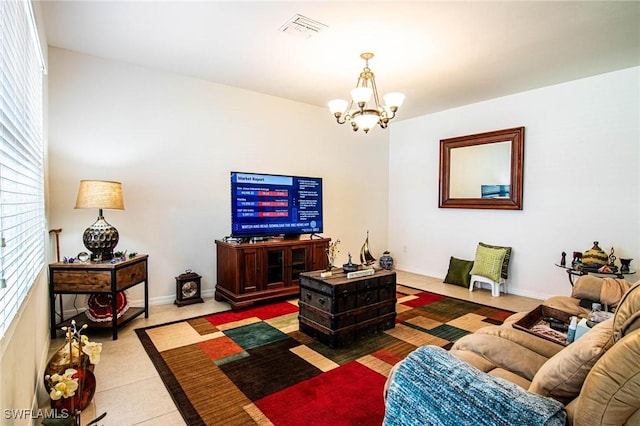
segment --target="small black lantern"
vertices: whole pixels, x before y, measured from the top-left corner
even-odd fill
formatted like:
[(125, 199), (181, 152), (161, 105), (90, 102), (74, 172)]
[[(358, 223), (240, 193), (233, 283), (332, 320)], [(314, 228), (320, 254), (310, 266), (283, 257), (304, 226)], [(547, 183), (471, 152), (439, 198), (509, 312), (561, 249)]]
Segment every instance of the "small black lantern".
[(176, 280), (176, 299), (174, 303), (179, 307), (195, 303), (205, 303), (201, 296), (201, 276), (189, 269), (187, 269), (184, 273), (175, 278)]

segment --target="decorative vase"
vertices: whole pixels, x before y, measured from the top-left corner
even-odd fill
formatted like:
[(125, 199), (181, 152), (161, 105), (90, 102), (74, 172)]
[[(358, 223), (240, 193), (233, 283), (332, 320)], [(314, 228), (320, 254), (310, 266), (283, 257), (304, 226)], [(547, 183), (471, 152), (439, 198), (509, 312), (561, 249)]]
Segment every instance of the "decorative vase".
[(593, 268), (599, 268), (607, 264), (609, 259), (608, 255), (598, 246), (598, 241), (594, 241), (594, 244), (592, 248), (584, 252), (582, 258), (582, 262), (585, 266)]
[(72, 368), (78, 371), (72, 377), (78, 379), (78, 388), (73, 396), (56, 400), (50, 399), (51, 409), (64, 410), (73, 417), (88, 406), (92, 400), (94, 396), (96, 388), (96, 379), (93, 372), (95, 365), (91, 363), (88, 355), (81, 353), (78, 347), (72, 342), (66, 341), (51, 357), (48, 362), (45, 370), (45, 389), (50, 393), (52, 384), (46, 378), (58, 374), (63, 374), (67, 369)]
[(630, 271), (630, 264), (633, 259), (621, 259), (623, 258), (620, 259), (621, 265), (620, 272), (623, 273), (629, 273)]
[(73, 396), (56, 400), (50, 399), (52, 409), (61, 410), (66, 410), (66, 412), (73, 414), (77, 411), (81, 411), (88, 407), (94, 396), (96, 388), (96, 379), (94, 374), (90, 369), (78, 368), (76, 373), (72, 377), (78, 379), (78, 388)]
[(335, 268), (334, 262), (337, 255), (339, 253), (338, 246), (340, 244), (340, 240), (339, 239), (335, 241), (330, 243), (329, 243), (328, 247), (325, 249), (327, 257), (328, 262), (325, 271), (330, 271)]
[(380, 267), (386, 270), (390, 270), (392, 269), (394, 260), (391, 256), (389, 251), (384, 251), (383, 255), (382, 255), (379, 260)]

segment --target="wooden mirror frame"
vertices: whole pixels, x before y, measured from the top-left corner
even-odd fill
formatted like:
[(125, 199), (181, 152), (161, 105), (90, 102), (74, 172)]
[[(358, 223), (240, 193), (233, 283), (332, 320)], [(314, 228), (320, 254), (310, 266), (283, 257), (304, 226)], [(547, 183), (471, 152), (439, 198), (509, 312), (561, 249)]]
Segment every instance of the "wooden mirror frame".
[[(524, 133), (524, 127), (507, 129), (440, 140), (440, 153), (439, 208), (487, 209), (522, 210), (523, 196)], [(498, 142), (511, 142), (510, 180), (511, 178), (510, 198), (450, 198), (450, 177), (451, 149), (494, 143)]]

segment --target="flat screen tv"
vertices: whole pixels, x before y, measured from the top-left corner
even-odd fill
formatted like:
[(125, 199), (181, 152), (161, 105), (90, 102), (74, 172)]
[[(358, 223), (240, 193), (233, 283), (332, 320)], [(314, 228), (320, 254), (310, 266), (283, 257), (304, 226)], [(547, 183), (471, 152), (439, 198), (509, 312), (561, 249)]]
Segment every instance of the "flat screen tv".
[(323, 233), (322, 178), (238, 172), (231, 172), (231, 193), (232, 237), (291, 236), (306, 234)]

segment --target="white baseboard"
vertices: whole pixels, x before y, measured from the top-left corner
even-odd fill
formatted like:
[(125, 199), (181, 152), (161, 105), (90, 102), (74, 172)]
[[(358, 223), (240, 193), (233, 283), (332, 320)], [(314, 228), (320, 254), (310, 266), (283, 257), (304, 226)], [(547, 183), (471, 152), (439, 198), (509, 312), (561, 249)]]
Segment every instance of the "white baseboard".
[[(162, 296), (151, 298), (149, 300), (149, 306), (153, 306), (171, 304), (175, 303), (175, 295), (171, 295), (169, 296)], [(68, 319), (82, 312), (86, 311), (86, 305), (83, 304), (83, 306), (77, 306), (77, 310), (75, 309), (64, 309), (64, 318)], [(130, 306), (140, 307), (144, 306), (144, 299), (129, 299)], [(202, 297), (213, 297), (215, 293), (215, 290), (211, 289), (202, 291)], [(56, 321), (61, 320), (57, 316)], [(55, 306), (58, 306), (57, 302)]]

